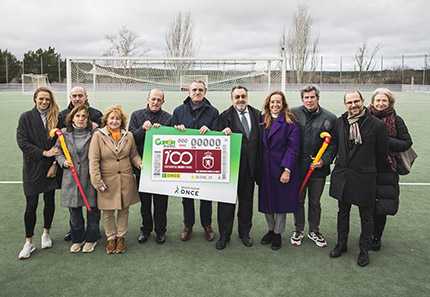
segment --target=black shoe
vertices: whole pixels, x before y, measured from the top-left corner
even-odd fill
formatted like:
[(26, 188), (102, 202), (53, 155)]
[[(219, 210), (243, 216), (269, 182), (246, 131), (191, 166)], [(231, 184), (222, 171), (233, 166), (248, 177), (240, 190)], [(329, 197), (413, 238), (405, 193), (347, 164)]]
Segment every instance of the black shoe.
[(248, 236), (250, 235), (243, 235), (245, 236), (241, 236), (242, 242), (246, 247), (251, 247), (253, 243), (252, 239)]
[(269, 230), (269, 232), (265, 234), (261, 240), (261, 244), (265, 244), (264, 245), (272, 243), (274, 232)]
[(369, 264), (369, 258), (368, 251), (362, 250), (361, 250), (359, 255), (358, 260), (357, 262), (360, 267), (363, 267)]
[(216, 249), (219, 250), (221, 250), (225, 248), (228, 241), (229, 243), (230, 239), (226, 239), (225, 237), (219, 237), (221, 238), (217, 241), (216, 245)]
[(70, 229), (64, 236), (64, 240), (67, 241), (71, 241), (72, 240), (71, 231)]
[(159, 233), (161, 234), (157, 234), (156, 238), (156, 242), (159, 244), (163, 244), (165, 242), (166, 238), (165, 239), (165, 234), (163, 234)]
[(148, 238), (150, 235), (150, 233), (145, 233), (147, 232), (142, 231), (138, 238), (138, 242), (141, 243), (145, 243), (148, 239)]
[(335, 248), (331, 251), (329, 255), (330, 255), (331, 258), (336, 258), (341, 256), (341, 254), (347, 251), (347, 246), (341, 246), (338, 244), (336, 244)]
[(281, 247), (282, 240), (281, 238), (281, 234), (279, 234), (273, 233), (272, 245), (271, 246), (272, 250), (279, 250)]
[(380, 237), (378, 238), (373, 238), (371, 244), (371, 250), (374, 251), (379, 251), (381, 248), (381, 239)]

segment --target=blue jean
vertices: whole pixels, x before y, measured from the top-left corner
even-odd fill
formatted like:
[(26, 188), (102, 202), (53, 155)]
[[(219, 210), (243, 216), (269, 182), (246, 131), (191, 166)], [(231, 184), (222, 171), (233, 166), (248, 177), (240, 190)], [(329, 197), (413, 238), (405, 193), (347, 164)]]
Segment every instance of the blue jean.
[(78, 207), (76, 208), (69, 208), (70, 212), (70, 221), (72, 240), (73, 243), (79, 243), (83, 241), (90, 242), (94, 242), (98, 240), (99, 234), (99, 230), (100, 210), (96, 207), (92, 207), (91, 211), (87, 211), (87, 227), (85, 230), (85, 222), (82, 211), (82, 207)]

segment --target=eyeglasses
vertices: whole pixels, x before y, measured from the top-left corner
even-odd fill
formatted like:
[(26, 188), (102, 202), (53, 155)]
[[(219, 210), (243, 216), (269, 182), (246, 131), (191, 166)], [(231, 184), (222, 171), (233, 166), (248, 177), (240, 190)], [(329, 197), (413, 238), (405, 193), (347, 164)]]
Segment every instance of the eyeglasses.
[(84, 96), (84, 94), (72, 94), (71, 97), (74, 98), (78, 98), (76, 97), (80, 98), (83, 98)]
[(244, 99), (248, 97), (247, 96), (246, 94), (241, 94), (243, 95), (235, 95), (234, 98), (236, 99), (240, 99), (240, 98)]
[(357, 105), (362, 101), (361, 99), (357, 99), (357, 100), (345, 102), (345, 105), (351, 106), (352, 104)]
[(190, 90), (193, 92), (198, 92), (196, 91), (203, 92), (206, 90), (202, 88), (200, 88), (196, 89), (198, 88), (194, 88)]

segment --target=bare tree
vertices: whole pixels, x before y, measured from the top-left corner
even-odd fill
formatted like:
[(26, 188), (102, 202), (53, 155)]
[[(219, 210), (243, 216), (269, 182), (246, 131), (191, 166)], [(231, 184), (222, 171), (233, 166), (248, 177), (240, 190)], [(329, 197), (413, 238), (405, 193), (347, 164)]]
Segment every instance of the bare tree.
[[(164, 52), (166, 57), (195, 57), (199, 50), (200, 45), (198, 43), (195, 39), (194, 34), (194, 30), (195, 26), (191, 18), (191, 13), (189, 12), (184, 13), (179, 12), (176, 16), (174, 20), (165, 34), (165, 38), (166, 46)], [(176, 76), (179, 77), (184, 71), (189, 69), (192, 64), (188, 61), (176, 61), (178, 62), (172, 63), (172, 67), (177, 71)]]
[[(288, 59), (289, 66), (292, 71), (292, 79), (298, 83), (302, 82), (305, 70), (306, 71), (314, 72), (317, 65), (317, 61), (316, 57), (318, 44), (318, 38), (312, 41), (311, 40), (311, 34), (312, 20), (308, 13), (308, 7), (305, 5), (301, 6), (298, 6), (293, 18), (291, 28), (286, 32), (285, 27), (282, 29), (280, 42), (281, 46), (281, 51), (285, 49)], [(309, 69), (306, 69), (307, 65)]]
[(366, 39), (359, 47), (355, 55), (355, 60), (356, 60), (359, 72), (357, 82), (360, 84), (365, 83), (369, 78), (369, 71), (372, 71), (375, 67), (376, 63), (373, 61), (377, 53), (383, 46), (381, 43), (377, 44), (369, 55), (368, 40)]

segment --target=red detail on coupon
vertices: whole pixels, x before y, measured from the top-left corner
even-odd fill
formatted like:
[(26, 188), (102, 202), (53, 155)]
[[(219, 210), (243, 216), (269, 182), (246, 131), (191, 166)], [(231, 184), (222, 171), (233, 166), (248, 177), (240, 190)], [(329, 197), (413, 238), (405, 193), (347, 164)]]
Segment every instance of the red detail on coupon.
[(163, 167), (162, 172), (167, 173), (194, 173), (217, 174), (221, 174), (221, 150), (203, 149), (164, 149), (162, 161)]

